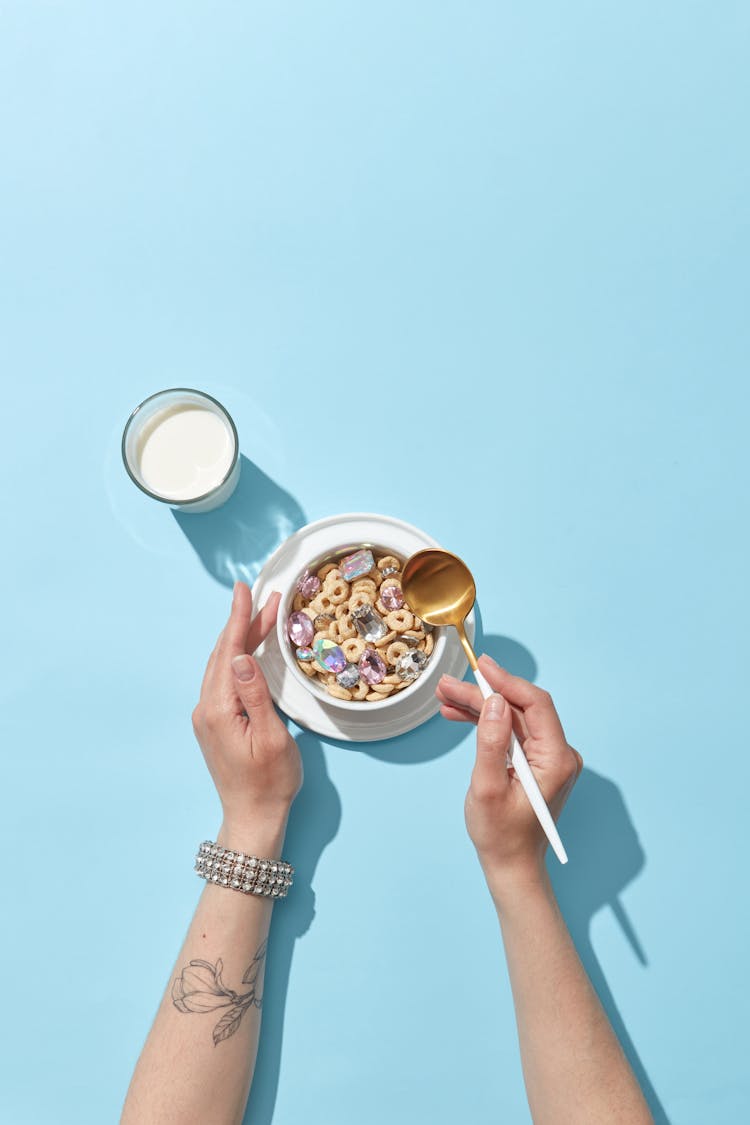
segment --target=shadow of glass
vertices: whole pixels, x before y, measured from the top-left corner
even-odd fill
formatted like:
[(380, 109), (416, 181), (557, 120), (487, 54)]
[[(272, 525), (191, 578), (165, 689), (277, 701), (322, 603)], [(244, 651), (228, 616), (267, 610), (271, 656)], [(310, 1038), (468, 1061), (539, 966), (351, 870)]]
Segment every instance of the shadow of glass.
[(296, 940), (309, 930), (315, 918), (315, 898), (312, 886), (315, 870), (326, 845), (336, 836), (341, 820), (341, 800), (328, 774), (322, 745), (315, 735), (305, 732), (296, 736), (304, 763), (304, 784), (291, 809), (283, 853), (295, 869), (293, 893), (273, 910), (264, 988), (262, 1028), (254, 1077), (244, 1119), (246, 1125), (271, 1125), (278, 1089), (284, 1017), (288, 986)]
[(550, 859), (549, 870), (556, 895), (583, 964), (594, 986), (643, 1091), (657, 1125), (669, 1125), (669, 1120), (627, 1030), (593, 947), (591, 936), (591, 925), (594, 915), (604, 907), (611, 907), (635, 956), (643, 966), (647, 966), (647, 958), (620, 897), (623, 890), (644, 869), (646, 857), (619, 790), (613, 782), (587, 768), (582, 773), (561, 816), (560, 831), (569, 855), (570, 864), (563, 866)]
[(231, 587), (237, 579), (252, 584), (270, 555), (295, 531), (304, 525), (306, 519), (304, 511), (293, 496), (278, 485), (247, 457), (241, 455), (241, 474), (236, 490), (225, 504), (211, 512), (192, 514), (172, 509), (174, 517), (209, 573), (223, 585)]

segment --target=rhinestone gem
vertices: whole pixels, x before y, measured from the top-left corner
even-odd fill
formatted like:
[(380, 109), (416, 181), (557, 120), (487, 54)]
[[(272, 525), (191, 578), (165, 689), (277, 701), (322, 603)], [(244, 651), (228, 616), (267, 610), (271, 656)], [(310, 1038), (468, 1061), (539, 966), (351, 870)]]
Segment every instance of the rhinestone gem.
[(258, 862), (257, 858), (255, 857), (250, 857), (248, 861), (250, 867), (253, 868), (257, 866)]
[(240, 886), (239, 880), (235, 878), (234, 877), (231, 881), (231, 886), (236, 889)]
[(227, 851), (225, 854), (224, 858), (229, 861), (231, 862), (234, 858), (234, 853), (231, 851)]
[(297, 591), (307, 600), (312, 599), (320, 589), (321, 583), (316, 574), (312, 574), (307, 568), (298, 580), (296, 586)]
[(337, 674), (336, 679), (339, 685), (345, 689), (349, 689), (353, 687), (359, 682), (360, 676), (359, 670), (356, 664), (352, 663), (347, 663), (345, 667)]
[(234, 874), (237, 875), (241, 875), (243, 872), (243, 867), (240, 863), (234, 867)]
[(239, 853), (236, 855), (236, 859), (239, 864), (243, 863), (245, 859), (245, 857), (243, 853)]
[(384, 578), (393, 573), (398, 573), (398, 567), (392, 566), (388, 566), (390, 567), (383, 568), (381, 572), (382, 577)]
[(218, 883), (220, 879), (220, 877), (218, 873), (214, 873), (211, 877), (211, 878), (214, 883)]
[(252, 887), (252, 883), (248, 882), (244, 882), (242, 885), (242, 889), (246, 892), (250, 891)]
[(367, 683), (371, 685), (381, 683), (387, 673), (387, 666), (381, 656), (374, 649), (370, 648), (365, 650), (359, 662), (358, 667), (361, 678)]
[(421, 638), (411, 633), (406, 632), (400, 635), (399, 639), (405, 643), (411, 648), (417, 648), (420, 642)]
[(210, 868), (213, 866), (213, 859), (209, 858), (205, 861), (207, 867)]
[(396, 672), (402, 680), (409, 682), (416, 680), (421, 673), (428, 661), (427, 656), (420, 650), (412, 650), (402, 655), (398, 660), (396, 664)]
[(225, 886), (229, 885), (229, 879), (225, 876), (224, 875), (221, 879), (221, 884)]
[(223, 863), (221, 869), (224, 873), (229, 873), (231, 869), (231, 867), (230, 863)]
[(376, 642), (386, 636), (388, 629), (384, 621), (372, 606), (367, 603), (352, 610), (351, 615), (358, 633), (365, 640), (369, 642)]
[(313, 621), (313, 625), (316, 632), (323, 631), (327, 631), (334, 620), (333, 616), (329, 614), (318, 614)]
[(404, 603), (404, 598), (402, 590), (400, 586), (394, 584), (386, 587), (381, 587), (380, 592), (380, 598), (384, 606), (390, 611), (401, 609)]
[(307, 614), (300, 612), (293, 612), (289, 617), (287, 621), (287, 631), (289, 638), (295, 646), (301, 647), (305, 647), (309, 645), (313, 639), (315, 630), (311, 619)]
[(295, 654), (297, 659), (303, 662), (309, 662), (314, 660), (315, 655), (312, 648), (305, 646), (303, 647), (297, 647)]
[(316, 662), (323, 670), (335, 673), (340, 672), (346, 665), (347, 661), (341, 648), (328, 638), (319, 638), (314, 641), (313, 647)]
[(345, 581), (349, 582), (368, 573), (372, 570), (375, 564), (373, 555), (371, 551), (367, 549), (361, 549), (342, 559), (339, 564), (341, 575)]

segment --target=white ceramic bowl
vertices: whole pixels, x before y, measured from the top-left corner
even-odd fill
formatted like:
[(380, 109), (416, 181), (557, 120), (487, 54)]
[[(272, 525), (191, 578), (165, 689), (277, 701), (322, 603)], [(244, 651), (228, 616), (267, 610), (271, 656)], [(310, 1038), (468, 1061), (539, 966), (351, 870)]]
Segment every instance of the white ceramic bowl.
[[(331, 707), (345, 711), (381, 711), (391, 708), (415, 689), (418, 684), (423, 688), (428, 680), (433, 679), (445, 647), (445, 629), (436, 627), (433, 632), (434, 647), (423, 672), (407, 687), (379, 701), (353, 701), (339, 699), (329, 694), (316, 676), (307, 676), (299, 669), (294, 653), (294, 649), (287, 635), (287, 621), (296, 592), (296, 582), (307, 567), (313, 573), (328, 562), (335, 562), (361, 548), (368, 548), (378, 555), (395, 554), (405, 562), (413, 550), (406, 552), (394, 542), (355, 541), (340, 539), (333, 547), (311, 559), (307, 560), (282, 595), (277, 622), (278, 641), (286, 666), (301, 685)], [(396, 528), (391, 539), (399, 537)], [(332, 535), (339, 529), (332, 528)]]
[[(260, 607), (275, 590), (282, 594), (278, 626), (257, 649), (255, 654), (265, 675), (274, 701), (295, 723), (326, 737), (347, 741), (363, 742), (395, 737), (416, 728), (439, 712), (439, 703), (435, 695), (437, 681), (443, 672), (461, 679), (466, 672), (467, 661), (456, 633), (451, 628), (437, 631), (436, 646), (424, 671), (411, 686), (380, 702), (334, 700), (324, 689), (312, 687), (308, 678), (297, 667), (285, 627), (300, 575), (311, 561), (326, 558), (345, 547), (367, 544), (391, 550), (404, 559), (422, 548), (440, 546), (434, 539), (419, 529), (394, 517), (365, 513), (346, 513), (319, 520), (300, 529), (281, 544), (265, 563), (253, 587), (254, 604)], [(474, 633), (474, 619), (471, 613), (466, 623), (470, 640)]]

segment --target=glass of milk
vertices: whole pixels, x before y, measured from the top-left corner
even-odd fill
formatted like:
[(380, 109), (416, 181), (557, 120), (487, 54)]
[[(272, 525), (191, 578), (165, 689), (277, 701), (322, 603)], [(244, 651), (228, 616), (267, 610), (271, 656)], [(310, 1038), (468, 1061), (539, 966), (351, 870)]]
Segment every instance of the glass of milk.
[(219, 402), (204, 392), (186, 388), (172, 388), (155, 393), (137, 406), (126, 423), (122, 439), (122, 455), (126, 470), (136, 485), (150, 497), (187, 512), (206, 512), (222, 504), (230, 497), (238, 482), (240, 471), (239, 445), (237, 431), (231, 416)]

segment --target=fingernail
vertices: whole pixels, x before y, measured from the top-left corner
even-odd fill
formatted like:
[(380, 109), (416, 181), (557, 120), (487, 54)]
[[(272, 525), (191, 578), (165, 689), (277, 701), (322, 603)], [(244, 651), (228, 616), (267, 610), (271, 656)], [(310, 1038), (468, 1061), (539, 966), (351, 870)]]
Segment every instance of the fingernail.
[(490, 664), (496, 668), (500, 668), (500, 665), (490, 656), (486, 653), (481, 653), (482, 657), (490, 663)]
[(489, 697), (485, 706), (484, 717), (492, 721), (496, 721), (501, 720), (504, 716), (507, 706), (506, 699), (497, 693)]
[(244, 682), (251, 681), (255, 676), (255, 668), (254, 663), (248, 655), (237, 655), (232, 660), (232, 665), (235, 675), (239, 680)]
[(232, 601), (234, 605), (234, 603), (236, 599), (238, 586), (239, 584), (236, 580), (233, 586), (233, 594)]

